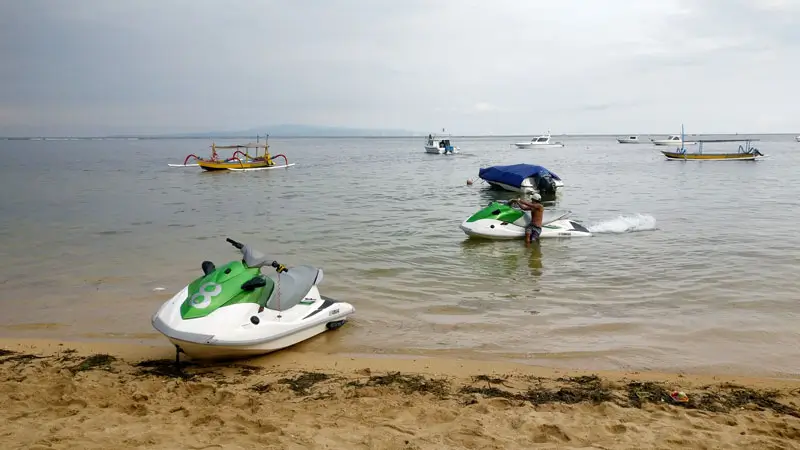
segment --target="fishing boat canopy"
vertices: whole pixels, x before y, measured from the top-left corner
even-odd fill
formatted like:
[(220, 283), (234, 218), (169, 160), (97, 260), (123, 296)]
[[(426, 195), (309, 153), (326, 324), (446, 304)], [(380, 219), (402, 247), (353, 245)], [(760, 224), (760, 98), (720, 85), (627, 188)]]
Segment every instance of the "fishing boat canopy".
[[(745, 146), (739, 145), (737, 153), (751, 153), (755, 152), (760, 154), (756, 148), (750, 145), (750, 143), (756, 141), (760, 141), (760, 139), (698, 139), (693, 141), (698, 143), (697, 154), (703, 154), (703, 143), (717, 143), (740, 142), (745, 142)], [(686, 153), (687, 151), (686, 147), (682, 147), (678, 149), (678, 153)]]
[(223, 145), (216, 145), (215, 143), (211, 143), (213, 148), (222, 149), (230, 149), (253, 148), (268, 148), (268, 144), (264, 143), (249, 143), (245, 144)]

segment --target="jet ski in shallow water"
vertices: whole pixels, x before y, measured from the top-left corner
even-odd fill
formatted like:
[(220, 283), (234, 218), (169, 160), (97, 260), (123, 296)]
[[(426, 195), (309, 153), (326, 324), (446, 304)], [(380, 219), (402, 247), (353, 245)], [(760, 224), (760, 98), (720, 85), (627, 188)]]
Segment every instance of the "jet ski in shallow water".
[[(493, 201), (487, 206), (466, 219), (459, 227), (470, 237), (490, 239), (520, 239), (525, 237), (525, 228), (531, 221), (530, 213), (510, 206), (505, 202)], [(556, 212), (545, 209), (542, 224), (542, 231), (539, 238), (589, 237), (593, 235), (586, 227), (575, 221), (566, 218), (572, 212)]]
[[(228, 263), (218, 268), (209, 260), (202, 263), (203, 276), (196, 279), (160, 307), (152, 318), (152, 325), (176, 346), (176, 360), (181, 351), (194, 359), (210, 359), (243, 357), (264, 354), (293, 345), (328, 330), (340, 327), (355, 310), (352, 305), (322, 296), (317, 289), (323, 278), (322, 269), (307, 265), (288, 268), (255, 250), (231, 239), (226, 240), (242, 252), (243, 258)], [(277, 273), (274, 277), (264, 276), (260, 269), (267, 266), (275, 268)]]

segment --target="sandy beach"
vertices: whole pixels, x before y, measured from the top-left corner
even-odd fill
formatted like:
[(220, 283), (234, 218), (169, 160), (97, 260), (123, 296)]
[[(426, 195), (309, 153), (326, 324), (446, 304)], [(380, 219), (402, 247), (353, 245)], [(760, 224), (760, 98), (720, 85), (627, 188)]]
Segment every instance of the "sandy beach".
[[(444, 449), (477, 448), (713, 449), (725, 448), (800, 449), (800, 380), (653, 373), (583, 372), (494, 362), (424, 358), (401, 359), (288, 352), (238, 362), (196, 365), (187, 360), (177, 369), (170, 347), (120, 344), (0, 339), (0, 399), (0, 441), (5, 449), (238, 449), (261, 448), (288, 449)], [(689, 399), (684, 402), (673, 399), (672, 392), (681, 390)]]

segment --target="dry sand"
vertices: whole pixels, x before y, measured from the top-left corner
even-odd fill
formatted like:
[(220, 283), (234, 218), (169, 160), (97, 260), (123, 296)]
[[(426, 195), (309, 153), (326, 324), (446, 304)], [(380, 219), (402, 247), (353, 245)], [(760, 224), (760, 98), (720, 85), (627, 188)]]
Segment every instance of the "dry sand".
[[(237, 363), (210, 365), (186, 365), (176, 371), (169, 348), (109, 344), (0, 340), (0, 449), (212, 449), (461, 449), (593, 448), (604, 449), (695, 448), (800, 449), (800, 381), (645, 373), (584, 373), (502, 363), (419, 358), (395, 359), (287, 352)], [(689, 403), (677, 403), (668, 396), (674, 388), (688, 393)]]

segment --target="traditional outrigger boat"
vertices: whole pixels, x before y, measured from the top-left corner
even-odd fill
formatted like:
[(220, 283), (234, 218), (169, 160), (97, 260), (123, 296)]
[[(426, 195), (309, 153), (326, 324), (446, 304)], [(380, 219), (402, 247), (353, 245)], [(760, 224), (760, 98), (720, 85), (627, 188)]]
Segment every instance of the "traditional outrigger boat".
[[(194, 154), (187, 155), (182, 165), (173, 164), (169, 166), (180, 167), (198, 166), (207, 171), (214, 171), (227, 170), (238, 171), (261, 170), (283, 168), (289, 167), (296, 164), (290, 163), (284, 154), (270, 155), (269, 150), (269, 145), (266, 140), (264, 143), (257, 142), (253, 143), (229, 145), (216, 145), (213, 141), (211, 146), (212, 152), (210, 158), (202, 158)], [(224, 159), (220, 158), (216, 150), (235, 150), (231, 157)], [(284, 164), (280, 165), (273, 160), (280, 157), (284, 159)], [(256, 149), (254, 156), (249, 154), (248, 149)], [(193, 157), (196, 162), (195, 164), (188, 164)], [(264, 149), (263, 155), (259, 155), (259, 149)]]
[[(713, 161), (751, 161), (766, 157), (757, 148), (752, 146), (751, 142), (760, 140), (758, 139), (699, 139), (694, 141), (699, 145), (696, 153), (689, 153), (683, 144), (683, 127), (682, 125), (681, 142), (681, 146), (674, 151), (666, 151), (662, 150), (661, 153), (669, 160), (690, 160)], [(703, 153), (703, 143), (721, 143), (723, 142), (744, 142), (744, 145), (739, 145), (737, 152), (717, 153)]]

